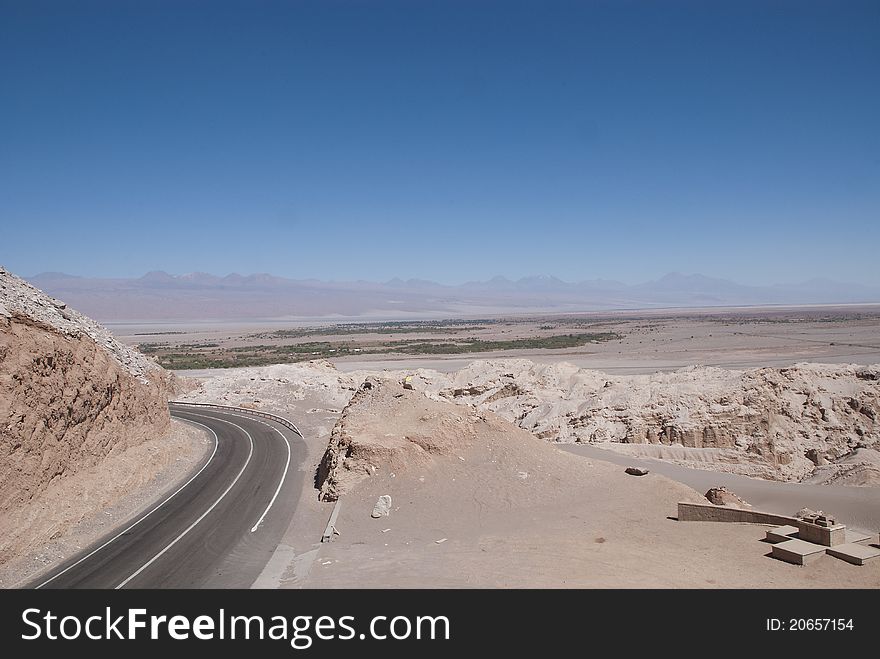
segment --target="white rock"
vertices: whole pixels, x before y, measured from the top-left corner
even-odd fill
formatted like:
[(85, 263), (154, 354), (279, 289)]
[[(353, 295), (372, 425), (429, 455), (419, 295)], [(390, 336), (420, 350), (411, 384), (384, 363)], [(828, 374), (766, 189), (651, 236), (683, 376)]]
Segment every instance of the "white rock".
[(390, 514), (392, 500), (390, 495), (381, 495), (378, 499), (371, 513), (371, 517), (376, 518), (381, 518)]

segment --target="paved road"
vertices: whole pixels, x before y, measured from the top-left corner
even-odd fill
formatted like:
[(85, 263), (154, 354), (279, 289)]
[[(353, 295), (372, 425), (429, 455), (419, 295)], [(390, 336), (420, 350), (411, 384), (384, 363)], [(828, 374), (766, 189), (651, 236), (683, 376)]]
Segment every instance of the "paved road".
[(298, 469), (306, 454), (304, 443), (294, 432), (271, 421), (229, 411), (171, 405), (172, 416), (207, 429), (214, 445), (201, 465), (182, 484), (127, 525), (115, 530), (29, 587), (64, 588), (247, 588), (255, 581), (276, 548), (290, 520), (303, 483), (304, 472)]

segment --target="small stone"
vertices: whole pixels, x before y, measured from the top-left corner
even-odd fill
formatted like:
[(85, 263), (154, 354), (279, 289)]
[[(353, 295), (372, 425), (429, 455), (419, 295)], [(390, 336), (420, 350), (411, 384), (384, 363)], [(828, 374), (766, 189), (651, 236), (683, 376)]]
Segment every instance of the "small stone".
[(625, 471), (626, 474), (637, 476), (643, 476), (648, 474), (649, 470), (641, 468), (635, 467), (628, 467)]
[(372, 511), (371, 516), (373, 518), (379, 518), (389, 515), (392, 501), (390, 495), (381, 495), (378, 499)]

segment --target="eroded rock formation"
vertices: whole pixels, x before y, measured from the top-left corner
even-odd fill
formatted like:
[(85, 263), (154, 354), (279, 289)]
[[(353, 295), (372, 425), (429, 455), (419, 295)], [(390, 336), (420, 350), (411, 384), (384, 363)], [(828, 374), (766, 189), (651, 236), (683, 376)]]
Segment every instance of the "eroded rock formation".
[(112, 452), (120, 451), (168, 432), (170, 421), (166, 402), (171, 382), (162, 370), (142, 355), (116, 341), (108, 330), (0, 268), (0, 514), (35, 498), (54, 480), (94, 465)]

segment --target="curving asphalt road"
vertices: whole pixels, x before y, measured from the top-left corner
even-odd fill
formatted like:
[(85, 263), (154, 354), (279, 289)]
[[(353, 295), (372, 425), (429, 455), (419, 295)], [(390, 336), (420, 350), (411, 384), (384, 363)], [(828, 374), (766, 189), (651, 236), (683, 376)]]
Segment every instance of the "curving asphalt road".
[(172, 416), (206, 429), (215, 444), (203, 462), (185, 482), (128, 524), (114, 531), (28, 586), (34, 588), (247, 588), (255, 581), (277, 546), (294, 511), (303, 483), (304, 473), (299, 468), (306, 455), (305, 443), (293, 431), (272, 421), (230, 411), (171, 405)]

